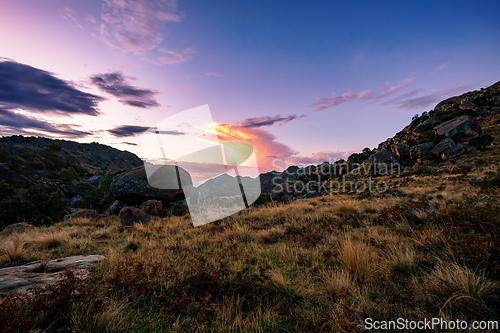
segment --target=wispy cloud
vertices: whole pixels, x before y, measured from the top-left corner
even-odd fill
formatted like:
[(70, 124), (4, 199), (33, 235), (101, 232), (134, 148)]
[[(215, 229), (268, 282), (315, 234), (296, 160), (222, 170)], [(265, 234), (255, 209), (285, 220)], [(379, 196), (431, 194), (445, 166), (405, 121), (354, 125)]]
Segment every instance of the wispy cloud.
[(93, 134), (90, 132), (76, 129), (77, 125), (59, 124), (54, 124), (17, 112), (0, 108), (0, 135), (32, 135), (35, 133), (39, 133), (43, 132), (66, 137), (67, 138), (80, 138)]
[[(149, 129), (150, 127), (146, 126), (130, 125), (122, 125), (109, 130), (107, 131), (116, 137), (126, 137), (135, 136), (139, 134), (143, 133)], [(167, 130), (162, 130), (158, 132), (160, 133), (158, 134), (168, 135), (185, 135), (186, 133), (178, 131), (172, 130), (171, 131)]]
[(45, 113), (70, 115), (75, 114), (98, 115), (99, 113), (97, 106), (98, 102), (103, 100), (102, 97), (80, 91), (74, 87), (68, 82), (55, 77), (52, 73), (23, 64), (8, 60), (1, 61), (0, 57), (0, 107), (7, 110), (16, 109), (28, 110), (34, 112), (41, 112)]
[(442, 70), (448, 66), (449, 64), (447, 63), (445, 63), (436, 68), (431, 72), (430, 71), (429, 76), (431, 76)]
[(460, 94), (471, 90), (477, 87), (480, 83), (477, 82), (473, 83), (456, 86), (453, 86), (439, 91), (434, 93), (417, 96), (423, 89), (417, 89), (396, 99), (389, 100), (385, 103), (396, 105), (401, 108), (412, 109), (422, 109), (426, 108), (433, 107), (440, 101), (453, 95)]
[(239, 125), (244, 128), (253, 128), (265, 126), (270, 126), (275, 124), (282, 125), (286, 123), (295, 119), (305, 117), (302, 115), (298, 116), (294, 114), (295, 115), (289, 115), (283, 117), (279, 114), (273, 117), (268, 116), (264, 116), (252, 118), (247, 118), (237, 123)]
[(118, 72), (113, 72), (109, 73), (92, 75), (91, 82), (97, 86), (102, 90), (114, 96), (118, 97), (119, 101), (125, 104), (142, 108), (147, 108), (159, 106), (158, 102), (153, 97), (158, 93), (152, 90), (135, 87), (128, 83), (122, 73)]
[(156, 48), (162, 40), (161, 32), (166, 22), (181, 22), (181, 17), (177, 12), (177, 0), (171, 0), (157, 1), (153, 0), (104, 0), (101, 17), (103, 22), (101, 28), (101, 35), (102, 39), (114, 47), (118, 47), (128, 51), (137, 52)]
[(187, 48), (181, 51), (162, 49), (159, 50), (163, 55), (159, 57), (158, 63), (169, 65), (182, 63), (187, 61), (197, 52), (193, 49), (191, 48)]
[(64, 10), (63, 14), (62, 12), (62, 17), (67, 20), (74, 26), (78, 28), (83, 31), (84, 30), (85, 30), (83, 26), (79, 23), (73, 14), (74, 14), (73, 10), (67, 7)]
[(321, 111), (332, 107), (338, 105), (348, 102), (356, 100), (360, 100), (364, 101), (371, 100), (379, 100), (384, 99), (399, 91), (404, 89), (416, 80), (413, 76), (404, 80), (399, 84), (395, 86), (390, 86), (387, 88), (379, 89), (378, 93), (374, 91), (370, 90), (366, 90), (362, 91), (356, 95), (350, 90), (340, 95), (336, 93), (332, 93), (331, 97), (327, 97), (323, 98), (318, 95), (314, 95), (315, 103), (310, 105), (315, 107), (315, 111)]

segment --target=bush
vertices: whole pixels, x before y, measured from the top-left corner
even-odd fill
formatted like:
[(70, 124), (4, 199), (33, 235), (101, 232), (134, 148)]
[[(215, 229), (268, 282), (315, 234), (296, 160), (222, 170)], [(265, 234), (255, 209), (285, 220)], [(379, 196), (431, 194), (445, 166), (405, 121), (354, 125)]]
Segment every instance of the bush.
[(63, 168), (59, 173), (59, 177), (63, 180), (67, 181), (71, 181), (76, 179), (78, 178), (78, 174), (74, 168), (73, 167), (69, 167), (67, 168)]
[(50, 152), (58, 152), (62, 150), (62, 146), (56, 143), (51, 143), (47, 145), (43, 148)]
[(4, 198), (12, 196), (16, 193), (15, 192), (14, 188), (3, 180), (0, 180), (0, 200), (1, 202)]
[(489, 134), (484, 134), (477, 137), (470, 139), (468, 143), (470, 147), (474, 147), (478, 149), (484, 149), (486, 146), (491, 144), (494, 140), (494, 138)]
[(28, 163), (29, 166), (34, 169), (39, 170), (43, 170), (47, 167), (46, 166), (40, 159), (36, 158), (32, 158)]

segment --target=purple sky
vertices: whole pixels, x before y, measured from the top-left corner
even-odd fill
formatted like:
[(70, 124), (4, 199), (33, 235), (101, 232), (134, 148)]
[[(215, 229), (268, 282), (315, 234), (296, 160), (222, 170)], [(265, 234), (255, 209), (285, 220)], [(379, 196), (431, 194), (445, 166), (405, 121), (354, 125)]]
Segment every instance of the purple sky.
[(262, 170), (273, 169), (272, 161), (277, 157), (284, 161), (279, 164), (316, 163), (343, 158), (366, 147), (372, 148), (407, 125), (413, 115), (431, 109), (442, 99), (492, 84), (500, 80), (500, 26), (498, 1), (300, 1), (174, 1), (115, 0), (93, 1), (60, 0), (0, 1), (0, 135), (37, 135), (87, 142), (95, 141), (133, 152), (145, 158), (140, 146), (139, 134), (168, 116), (205, 104), (209, 104), (212, 115), (227, 139), (247, 141), (253, 145)]

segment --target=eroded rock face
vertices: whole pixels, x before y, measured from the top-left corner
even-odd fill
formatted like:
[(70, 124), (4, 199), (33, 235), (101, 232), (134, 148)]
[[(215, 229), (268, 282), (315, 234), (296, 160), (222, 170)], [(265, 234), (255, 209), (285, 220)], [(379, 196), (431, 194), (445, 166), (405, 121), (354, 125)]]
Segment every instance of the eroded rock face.
[(430, 152), (444, 160), (446, 160), (457, 156), (461, 154), (465, 151), (464, 147), (462, 145), (458, 145), (452, 140), (448, 138), (446, 138), (437, 144)]
[(473, 137), (477, 136), (481, 133), (481, 129), (471, 116), (464, 115), (442, 123), (434, 127), (434, 131), (439, 135), (443, 135), (449, 138), (457, 134), (462, 134), (466, 137)]
[(64, 258), (51, 260), (44, 264), (40, 261), (33, 262), (19, 266), (9, 267), (0, 269), (0, 293), (25, 293), (31, 286), (45, 287), (58, 281), (62, 277), (62, 273), (67, 269), (72, 269), (77, 277), (82, 278), (87, 278), (96, 264), (105, 258), (103, 255), (78, 255)]
[[(156, 166), (149, 165), (136, 168), (118, 175), (114, 178), (110, 185), (110, 194), (115, 198), (130, 204), (140, 204), (151, 199), (156, 200), (160, 200), (166, 203), (182, 200), (190, 193), (185, 193), (179, 186), (177, 171), (175, 166), (171, 165)], [(192, 181), (189, 173), (180, 167), (177, 167), (182, 187), (186, 192), (190, 192), (192, 188)], [(145, 167), (149, 168), (147, 173)]]
[(136, 223), (147, 224), (152, 220), (152, 217), (136, 207), (128, 206), (122, 209), (119, 214), (120, 223), (122, 228), (127, 228), (132, 226)]

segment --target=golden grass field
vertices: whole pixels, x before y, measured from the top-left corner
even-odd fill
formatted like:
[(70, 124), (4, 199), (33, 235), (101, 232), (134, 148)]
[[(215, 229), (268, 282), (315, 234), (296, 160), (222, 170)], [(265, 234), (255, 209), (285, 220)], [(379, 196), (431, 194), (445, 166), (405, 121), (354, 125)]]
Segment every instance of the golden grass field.
[[(67, 221), (25, 232), (0, 237), (0, 265), (4, 267), (41, 259), (45, 260), (78, 254), (104, 254), (107, 258), (99, 264), (92, 280), (83, 282), (69, 276), (58, 287), (25, 299), (5, 296), (0, 306), (3, 329), (38, 332), (59, 320), (52, 327), (65, 327), (75, 332), (347, 332), (362, 331), (363, 320), (369, 317), (378, 320), (441, 318), (448, 320), (498, 320), (500, 312), (500, 236), (499, 232), (500, 202), (498, 187), (498, 151), (492, 148), (487, 152), (490, 163), (482, 163), (474, 156), (466, 153), (458, 163), (458, 167), (443, 172), (407, 175), (413, 179), (405, 185), (385, 192), (362, 196), (354, 194), (325, 195), (313, 198), (253, 207), (217, 222), (194, 228), (188, 215), (165, 218), (147, 225), (136, 225), (128, 230), (120, 231), (118, 217), (112, 216), (98, 223), (83, 219)], [(399, 177), (386, 179), (390, 183), (396, 183)]]

